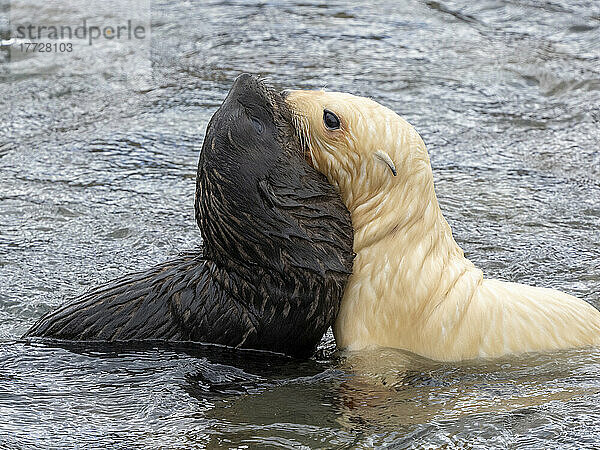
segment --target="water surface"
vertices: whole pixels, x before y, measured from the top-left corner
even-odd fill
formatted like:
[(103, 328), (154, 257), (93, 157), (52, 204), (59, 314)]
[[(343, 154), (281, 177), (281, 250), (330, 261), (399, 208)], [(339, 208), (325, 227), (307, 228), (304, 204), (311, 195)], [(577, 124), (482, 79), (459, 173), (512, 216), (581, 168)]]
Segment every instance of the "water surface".
[[(62, 67), (47, 68), (45, 75), (1, 75), (0, 102), (5, 113), (0, 124), (0, 416), (0, 447), (23, 448), (283, 447), (412, 446), (496, 448), (600, 447), (600, 350), (582, 350), (453, 364), (438, 364), (398, 351), (384, 350), (352, 355), (335, 353), (332, 335), (325, 336), (316, 358), (302, 362), (251, 352), (235, 352), (213, 347), (132, 347), (62, 346), (23, 342), (18, 339), (39, 316), (90, 287), (129, 271), (149, 267), (201, 242), (193, 215), (195, 167), (207, 122), (240, 71), (262, 74), (281, 87), (337, 89), (371, 97), (406, 117), (420, 132), (429, 148), (441, 207), (465, 253), (489, 276), (564, 290), (600, 307), (600, 5), (595, 1), (368, 1), (359, 3), (302, 1), (168, 1), (152, 3), (152, 77), (137, 85), (111, 71), (79, 76)], [(37, 8), (33, 2), (13, 0), (22, 10)]]

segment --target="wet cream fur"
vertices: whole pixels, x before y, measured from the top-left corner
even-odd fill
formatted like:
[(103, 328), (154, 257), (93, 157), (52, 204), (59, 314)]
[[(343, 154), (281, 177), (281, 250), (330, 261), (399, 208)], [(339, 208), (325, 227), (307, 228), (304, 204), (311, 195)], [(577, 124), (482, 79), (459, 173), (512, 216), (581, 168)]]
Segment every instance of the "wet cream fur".
[[(600, 312), (586, 302), (560, 291), (484, 278), (482, 271), (469, 261), (455, 241), (437, 201), (428, 153), (420, 136), (410, 124), (389, 109), (369, 99), (343, 93), (316, 91), (292, 91), (287, 98), (315, 167), (326, 175), (331, 183), (338, 187), (342, 198), (351, 214), (355, 232), (354, 247), (356, 254), (353, 273), (347, 285), (334, 332), (339, 347), (355, 350), (376, 346), (400, 348), (437, 360), (452, 361), (481, 357), (497, 357), (506, 354), (592, 346), (600, 343)], [(341, 130), (330, 131), (323, 124), (323, 109), (333, 111), (341, 121)]]

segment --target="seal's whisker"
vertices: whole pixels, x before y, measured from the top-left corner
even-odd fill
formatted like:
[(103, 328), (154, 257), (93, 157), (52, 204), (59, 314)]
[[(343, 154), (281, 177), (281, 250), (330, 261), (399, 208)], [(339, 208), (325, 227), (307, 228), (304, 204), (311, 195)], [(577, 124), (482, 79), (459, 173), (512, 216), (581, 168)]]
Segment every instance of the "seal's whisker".
[(259, 78), (261, 82), (271, 85), (273, 82), (273, 81), (272, 77), (268, 76), (266, 76), (260, 75)]
[(293, 106), (289, 106), (290, 110), (294, 116), (299, 117), (306, 119), (308, 119), (308, 115), (298, 110)]

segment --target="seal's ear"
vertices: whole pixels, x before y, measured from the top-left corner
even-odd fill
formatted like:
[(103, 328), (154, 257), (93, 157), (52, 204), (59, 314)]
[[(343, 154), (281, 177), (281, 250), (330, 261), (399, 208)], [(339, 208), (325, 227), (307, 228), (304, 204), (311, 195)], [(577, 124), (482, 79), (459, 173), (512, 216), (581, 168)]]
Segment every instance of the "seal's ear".
[(385, 163), (389, 168), (394, 176), (397, 176), (397, 171), (393, 161), (389, 155), (385, 152), (381, 150), (377, 150), (374, 155), (375, 158)]

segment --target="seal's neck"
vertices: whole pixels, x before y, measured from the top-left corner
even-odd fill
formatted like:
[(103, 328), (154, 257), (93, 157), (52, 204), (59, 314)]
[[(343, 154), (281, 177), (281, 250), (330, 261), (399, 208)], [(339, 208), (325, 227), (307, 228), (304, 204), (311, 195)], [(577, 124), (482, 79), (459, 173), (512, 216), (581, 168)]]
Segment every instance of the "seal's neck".
[(385, 176), (376, 194), (361, 198), (355, 193), (346, 197), (342, 188), (342, 195), (350, 212), (355, 232), (354, 249), (357, 256), (354, 267), (353, 277), (371, 280), (373, 291), (379, 293), (372, 301), (389, 303), (384, 307), (378, 307), (377, 311), (388, 311), (390, 317), (400, 315), (408, 320), (429, 312), (446, 299), (453, 297), (457, 286), (476, 286), (481, 273), (465, 258), (462, 250), (453, 238), (451, 228), (443, 216), (435, 192), (432, 170), (424, 145), (421, 140), (423, 154), (406, 156), (392, 149), (388, 152), (397, 166), (401, 168), (396, 176), (377, 169), (372, 173)]
[(435, 191), (432, 170), (426, 150), (421, 140), (421, 148), (414, 150), (425, 155), (418, 157), (403, 155), (400, 150), (392, 149), (388, 152), (401, 168), (395, 177), (385, 169), (379, 167), (375, 171), (380, 180), (370, 182), (372, 188), (374, 183), (378, 185), (375, 194), (361, 186), (364, 181), (348, 188), (342, 187), (341, 195), (351, 215), (355, 232), (354, 247), (356, 254), (363, 249), (391, 239), (397, 244), (399, 251), (419, 247), (425, 241), (433, 240), (453, 252), (463, 252), (453, 238), (451, 230), (441, 211)]

